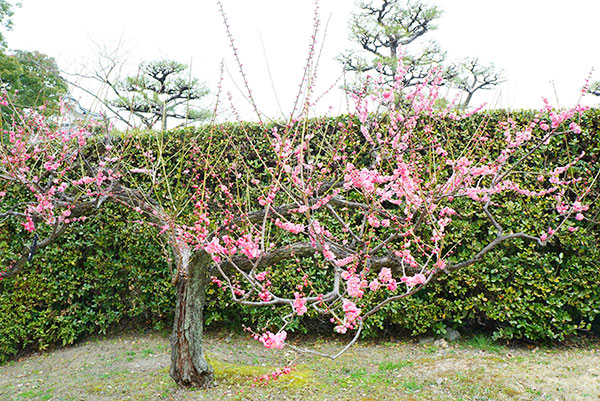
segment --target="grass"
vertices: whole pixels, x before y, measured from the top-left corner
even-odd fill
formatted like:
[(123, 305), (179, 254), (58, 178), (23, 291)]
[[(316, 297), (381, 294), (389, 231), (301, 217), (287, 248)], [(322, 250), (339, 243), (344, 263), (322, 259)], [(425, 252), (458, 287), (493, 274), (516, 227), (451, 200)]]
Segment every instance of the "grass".
[[(267, 350), (257, 342), (244, 337), (234, 337), (229, 341), (217, 333), (207, 337), (207, 347), (214, 370), (216, 386), (208, 390), (180, 390), (169, 377), (169, 348), (167, 339), (159, 334), (128, 334), (89, 342), (42, 355), (32, 356), (0, 367), (0, 400), (164, 400), (175, 401), (198, 400), (397, 400), (425, 401), (484, 400), (596, 400), (600, 392), (600, 352), (598, 343), (591, 343), (582, 348), (526, 349), (500, 345), (483, 336), (468, 338), (444, 348), (429, 344), (419, 345), (411, 341), (394, 341), (377, 344), (359, 344), (335, 361), (315, 357), (303, 356), (287, 350)], [(255, 379), (291, 363), (294, 367), (293, 372), (265, 385)], [(333, 351), (344, 345), (339, 342), (320, 339), (312, 344), (321, 351)], [(309, 346), (306, 340), (300, 340), (298, 345)]]
[(498, 354), (506, 352), (506, 347), (500, 345), (493, 340), (489, 337), (481, 334), (476, 335), (461, 342), (465, 345), (488, 352)]

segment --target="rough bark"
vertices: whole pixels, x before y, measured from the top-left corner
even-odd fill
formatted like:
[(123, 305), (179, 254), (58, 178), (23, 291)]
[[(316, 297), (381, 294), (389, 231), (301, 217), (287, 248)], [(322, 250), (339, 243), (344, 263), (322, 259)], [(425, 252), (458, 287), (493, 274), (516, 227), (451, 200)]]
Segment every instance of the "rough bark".
[(203, 309), (205, 302), (205, 291), (208, 281), (206, 269), (211, 259), (203, 252), (194, 256), (189, 260), (188, 275), (180, 277), (176, 284), (177, 299), (175, 317), (171, 339), (171, 364), (170, 375), (179, 386), (202, 388), (211, 387), (213, 379), (213, 369), (205, 357), (203, 339)]

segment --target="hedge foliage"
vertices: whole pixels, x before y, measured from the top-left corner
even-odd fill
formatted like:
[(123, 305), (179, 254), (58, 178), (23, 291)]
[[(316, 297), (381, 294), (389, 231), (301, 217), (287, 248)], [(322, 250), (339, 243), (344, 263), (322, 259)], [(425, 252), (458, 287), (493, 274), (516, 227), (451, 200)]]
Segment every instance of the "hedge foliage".
[[(174, 290), (171, 285), (171, 273), (163, 247), (157, 240), (153, 227), (134, 223), (140, 216), (116, 205), (107, 205), (83, 222), (73, 224), (57, 243), (38, 252), (25, 272), (0, 281), (0, 363), (26, 346), (43, 349), (53, 344), (69, 344), (85, 335), (106, 330), (132, 320), (151, 327), (169, 327), (174, 309)], [(366, 336), (378, 335), (383, 330), (402, 330), (417, 334), (429, 331), (442, 332), (448, 327), (487, 329), (497, 338), (542, 341), (559, 341), (581, 332), (598, 331), (600, 316), (600, 231), (598, 224), (590, 222), (571, 235), (555, 239), (544, 249), (530, 242), (515, 241), (498, 248), (486, 256), (484, 261), (439, 279), (425, 290), (407, 299), (389, 305), (367, 322)], [(217, 287), (211, 287), (207, 298), (206, 325), (239, 329), (242, 323), (261, 326), (277, 320), (277, 308), (249, 308), (234, 304)], [(588, 152), (579, 169), (591, 168), (591, 175), (596, 174), (600, 149), (600, 110), (594, 109), (585, 113), (580, 122), (585, 134), (567, 137), (569, 150), (574, 156), (584, 149)], [(2, 263), (15, 258), (15, 252), (32, 239), (16, 221), (0, 222), (0, 252)], [(457, 144), (467, 138), (474, 129), (485, 130), (506, 116), (503, 111), (473, 116), (460, 122), (452, 133)], [(523, 205), (509, 200), (505, 204), (503, 218), (534, 228), (544, 210), (523, 211)], [(464, 211), (471, 218), (454, 232), (471, 231), (484, 237), (491, 234), (482, 230), (484, 219), (479, 211)], [(260, 131), (262, 127), (250, 124), (245, 126), (229, 125), (225, 130), (232, 137)], [(597, 222), (600, 210), (596, 198), (600, 192), (597, 182), (590, 196), (593, 203), (586, 216)], [(309, 317), (304, 324), (292, 327), (302, 331), (312, 330), (315, 326), (330, 327)], [(456, 253), (456, 257), (479, 248), (476, 240), (471, 243), (462, 243)], [(534, 114), (524, 111), (511, 114), (511, 118), (522, 123), (529, 122)], [(168, 134), (182, 137), (176, 144), (199, 133), (177, 130)], [(336, 120), (323, 125), (315, 122), (323, 138), (327, 137), (327, 127), (336, 127)], [(217, 157), (233, 157), (224, 142)], [(542, 163), (557, 156), (549, 149), (545, 159), (531, 162)], [(282, 279), (293, 276), (294, 271), (282, 270), (279, 274)]]

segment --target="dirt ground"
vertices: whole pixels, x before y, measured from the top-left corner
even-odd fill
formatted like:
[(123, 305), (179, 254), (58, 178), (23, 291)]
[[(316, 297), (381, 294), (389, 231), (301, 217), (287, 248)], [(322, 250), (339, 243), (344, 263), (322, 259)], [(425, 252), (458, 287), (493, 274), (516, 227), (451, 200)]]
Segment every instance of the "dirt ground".
[[(391, 341), (375, 343), (361, 343), (336, 360), (298, 354), (288, 349), (270, 351), (254, 340), (225, 333), (207, 335), (207, 348), (215, 370), (216, 386), (208, 390), (179, 390), (169, 377), (169, 345), (166, 336), (155, 333), (147, 334), (131, 333), (112, 337), (91, 339), (80, 344), (46, 353), (30, 355), (0, 367), (0, 400), (167, 400), (178, 401), (231, 399), (236, 400), (525, 400), (600, 400), (600, 342), (590, 343), (584, 347), (538, 348), (514, 348), (497, 345), (481, 337), (448, 344), (443, 341)], [(287, 364), (294, 364), (293, 372), (267, 385), (259, 384), (252, 380)], [(298, 340), (299, 345), (312, 347), (320, 351), (331, 351), (344, 346), (341, 342), (330, 340), (307, 341)]]

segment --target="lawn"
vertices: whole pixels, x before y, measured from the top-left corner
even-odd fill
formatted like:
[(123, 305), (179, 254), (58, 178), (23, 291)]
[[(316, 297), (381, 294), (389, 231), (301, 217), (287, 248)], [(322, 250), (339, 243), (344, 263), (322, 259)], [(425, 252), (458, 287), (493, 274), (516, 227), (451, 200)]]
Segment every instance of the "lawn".
[[(497, 344), (482, 335), (453, 343), (406, 340), (393, 340), (359, 344), (335, 361), (296, 353), (288, 350), (267, 350), (259, 343), (245, 337), (223, 333), (212, 333), (207, 336), (207, 347), (216, 372), (216, 386), (208, 390), (179, 390), (169, 377), (169, 346), (167, 337), (157, 333), (130, 333), (106, 338), (93, 338), (74, 346), (58, 349), (48, 353), (29, 355), (0, 367), (0, 400), (7, 400), (216, 400), (479, 400), (600, 400), (600, 342), (593, 342), (577, 347), (544, 348), (536, 347), (511, 347)], [(293, 372), (265, 385), (253, 380), (287, 364), (294, 364)], [(311, 345), (322, 351), (343, 346), (336, 338), (313, 340), (304, 339), (293, 340), (304, 346)]]

